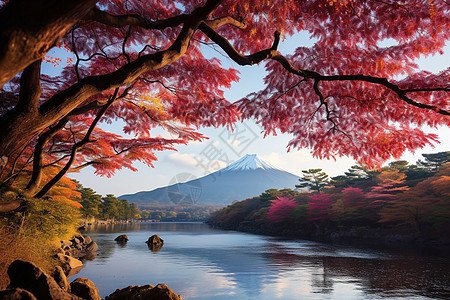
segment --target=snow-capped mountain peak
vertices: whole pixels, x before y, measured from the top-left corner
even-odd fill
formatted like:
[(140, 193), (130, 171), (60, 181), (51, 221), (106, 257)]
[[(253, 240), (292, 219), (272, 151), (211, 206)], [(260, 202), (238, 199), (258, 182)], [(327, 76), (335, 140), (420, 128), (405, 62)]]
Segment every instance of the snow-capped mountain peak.
[(243, 157), (228, 166), (220, 171), (223, 172), (229, 171), (248, 170), (254, 170), (259, 169), (268, 170), (273, 169), (280, 170), (282, 170), (264, 161), (256, 154), (248, 154)]

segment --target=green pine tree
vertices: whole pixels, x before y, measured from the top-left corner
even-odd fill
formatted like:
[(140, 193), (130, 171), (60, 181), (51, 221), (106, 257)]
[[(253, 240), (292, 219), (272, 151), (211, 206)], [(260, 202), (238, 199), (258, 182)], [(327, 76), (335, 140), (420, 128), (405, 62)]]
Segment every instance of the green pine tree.
[(307, 170), (302, 170), (303, 174), (302, 178), (300, 180), (299, 178), (300, 184), (294, 186), (297, 188), (300, 189), (307, 188), (311, 190), (317, 191), (319, 194), (329, 183), (329, 176), (324, 172), (322, 172), (322, 169), (311, 169)]

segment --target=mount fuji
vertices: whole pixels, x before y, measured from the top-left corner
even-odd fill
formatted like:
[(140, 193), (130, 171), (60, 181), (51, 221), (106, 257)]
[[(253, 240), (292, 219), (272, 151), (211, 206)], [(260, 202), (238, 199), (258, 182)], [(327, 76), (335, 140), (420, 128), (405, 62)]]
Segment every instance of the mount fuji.
[(149, 191), (143, 191), (132, 194), (121, 195), (118, 199), (126, 199), (131, 202), (135, 202), (140, 208), (153, 204), (176, 205), (182, 204), (187, 205), (206, 205), (225, 206), (231, 204), (233, 200), (243, 200), (247, 198), (257, 196), (268, 189), (274, 188), (279, 189), (286, 188), (290, 188), (294, 189), (300, 177), (276, 167), (264, 161), (255, 154), (248, 154), (226, 167), (215, 172), (197, 179), (193, 175), (186, 173), (178, 174), (169, 184), (169, 186), (159, 188)]

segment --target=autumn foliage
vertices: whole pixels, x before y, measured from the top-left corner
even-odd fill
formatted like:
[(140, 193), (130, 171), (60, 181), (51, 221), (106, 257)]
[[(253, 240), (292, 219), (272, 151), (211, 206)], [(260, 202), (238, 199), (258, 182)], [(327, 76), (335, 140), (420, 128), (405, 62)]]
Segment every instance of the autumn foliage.
[(276, 223), (277, 222), (281, 222), (292, 219), (293, 217), (291, 213), (298, 205), (298, 204), (295, 200), (287, 198), (288, 197), (277, 197), (277, 198), (271, 201), (271, 205), (267, 215), (267, 218), (271, 221)]
[[(293, 136), (288, 148), (309, 148), (317, 158), (325, 158), (346, 155), (372, 166), (400, 156), (404, 151), (417, 149), (437, 141), (437, 135), (423, 133), (422, 126), (450, 126), (450, 105), (448, 99), (449, 68), (433, 74), (418, 68), (417, 59), (441, 53), (450, 36), (449, 7), (445, 1), (409, 1), (395, 2), (346, 0), (282, 1), (180, 0), (176, 1), (108, 0), (58, 1), (28, 0), (0, 1), (0, 180), (1, 184), (18, 186), (21, 180), (30, 196), (42, 197), (67, 173), (89, 166), (99, 175), (110, 176), (122, 168), (134, 169), (133, 163), (139, 161), (151, 166), (157, 151), (173, 149), (178, 145), (205, 138), (196, 130), (205, 126), (231, 126), (239, 120), (252, 119), (262, 126), (264, 134), (287, 133)], [(237, 70), (222, 65), (222, 59), (241, 65), (264, 64), (267, 71), (264, 88), (234, 102), (224, 97), (224, 93), (239, 77)], [(286, 54), (276, 50), (283, 39), (296, 39), (299, 33), (306, 34), (313, 46), (305, 47), (306, 41), (298, 40), (294, 53)], [(156, 127), (170, 133), (170, 137), (155, 134)], [(218, 51), (215, 57), (205, 54), (208, 47)], [(117, 124), (113, 134), (108, 126), (112, 123)], [(60, 172), (49, 172), (54, 167)]]
[[(363, 172), (371, 173), (375, 171), (360, 168), (360, 180), (356, 184), (354, 176), (337, 176), (330, 182), (343, 181), (346, 177), (353, 186), (329, 186), (320, 195), (317, 191), (269, 190), (261, 195), (229, 206), (211, 216), (210, 223), (223, 228), (254, 231), (260, 233), (291, 235), (307, 238), (329, 238), (331, 234), (350, 234), (359, 239), (363, 233), (375, 241), (384, 235), (406, 236), (410, 239), (420, 238), (428, 240), (448, 237), (450, 226), (450, 151), (432, 155), (436, 157), (447, 157), (447, 161), (441, 160), (441, 164), (426, 168), (408, 164), (404, 161), (393, 162), (379, 170), (374, 177), (365, 176)], [(403, 172), (397, 170), (401, 165)], [(418, 182), (417, 177), (422, 177)]]

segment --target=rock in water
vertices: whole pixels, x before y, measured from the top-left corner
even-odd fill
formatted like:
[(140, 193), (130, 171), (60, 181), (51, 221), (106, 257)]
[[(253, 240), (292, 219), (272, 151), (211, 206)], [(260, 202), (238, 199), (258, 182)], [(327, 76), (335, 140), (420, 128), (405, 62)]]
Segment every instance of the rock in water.
[(98, 294), (98, 289), (97, 289), (92, 281), (86, 278), (76, 278), (70, 285), (72, 294), (73, 294), (82, 298), (82, 299), (89, 300), (101, 300), (101, 299)]
[(117, 243), (122, 245), (123, 244), (127, 243), (128, 239), (127, 235), (119, 235), (119, 236), (115, 238), (115, 240)]
[(161, 300), (181, 300), (180, 296), (175, 294), (167, 285), (163, 284), (159, 284), (156, 286), (149, 285), (139, 286), (130, 286), (123, 289), (118, 289), (113, 293), (105, 298), (105, 300), (120, 300), (124, 299), (131, 300), (150, 299)]
[(62, 263), (62, 267), (66, 275), (70, 277), (71, 276), (77, 273), (82, 269), (83, 263), (79, 260), (67, 255), (64, 255), (59, 253), (55, 255), (58, 260)]
[(85, 244), (88, 244), (92, 242), (92, 238), (91, 240), (90, 236), (85, 236), (85, 242), (84, 240)]
[(149, 248), (153, 251), (157, 251), (161, 249), (164, 244), (164, 240), (162, 239), (157, 235), (152, 235), (146, 242)]
[(97, 251), (98, 247), (98, 245), (93, 241), (92, 241), (88, 244), (87, 245), (85, 249), (86, 252), (93, 253)]

